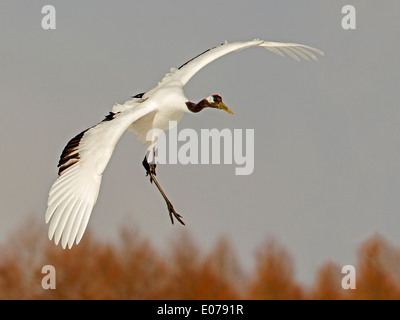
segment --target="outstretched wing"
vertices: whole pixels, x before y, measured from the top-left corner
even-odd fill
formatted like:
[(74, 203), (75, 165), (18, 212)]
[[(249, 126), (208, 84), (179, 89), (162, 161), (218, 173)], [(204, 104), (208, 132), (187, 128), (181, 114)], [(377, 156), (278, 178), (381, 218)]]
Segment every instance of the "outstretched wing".
[(283, 56), (286, 54), (298, 61), (302, 59), (309, 61), (311, 59), (316, 61), (317, 59), (314, 53), (322, 55), (324, 54), (321, 50), (305, 45), (293, 43), (289, 43), (269, 42), (256, 39), (252, 41), (228, 43), (226, 42), (217, 47), (207, 50), (185, 63), (177, 69), (171, 71), (171, 73), (167, 74), (161, 82), (165, 82), (170, 80), (177, 81), (183, 86), (202, 68), (211, 62), (229, 53), (238, 51), (246, 48), (259, 46), (277, 54)]
[(121, 136), (130, 125), (142, 117), (155, 110), (155, 106), (149, 102), (145, 102), (132, 108), (114, 115), (112, 119), (107, 119), (74, 137), (66, 146), (61, 156), (59, 164), (59, 177), (52, 186), (49, 193), (48, 206), (46, 213), (46, 223), (50, 222), (49, 234), (50, 241), (53, 237), (57, 245), (61, 239), (62, 246), (71, 248), (74, 242), (79, 243), (86, 228), (89, 218), (98, 196), (103, 173)]

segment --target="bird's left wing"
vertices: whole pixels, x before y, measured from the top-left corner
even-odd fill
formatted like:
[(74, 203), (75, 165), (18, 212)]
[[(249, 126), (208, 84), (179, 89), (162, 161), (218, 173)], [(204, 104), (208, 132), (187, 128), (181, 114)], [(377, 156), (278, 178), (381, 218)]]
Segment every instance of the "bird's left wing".
[(281, 56), (288, 55), (299, 62), (302, 59), (309, 61), (311, 59), (316, 61), (317, 59), (314, 53), (322, 55), (324, 54), (321, 50), (305, 45), (294, 43), (288, 43), (270, 42), (256, 39), (252, 41), (228, 43), (226, 42), (217, 47), (209, 49), (183, 64), (177, 69), (172, 69), (171, 72), (164, 77), (161, 83), (170, 81), (178, 81), (183, 86), (202, 68), (213, 61), (229, 53), (238, 51), (247, 48), (259, 46), (264, 48)]
[(74, 242), (79, 243), (86, 228), (89, 218), (98, 196), (103, 173), (117, 143), (124, 132), (135, 121), (155, 110), (155, 106), (147, 101), (118, 114), (112, 119), (106, 119), (102, 122), (81, 133), (71, 140), (64, 149), (59, 162), (59, 177), (52, 186), (49, 193), (48, 206), (45, 217), (46, 223), (50, 222), (49, 231), (49, 238), (54, 238), (56, 245), (61, 240), (64, 249), (68, 243), (70, 249)]

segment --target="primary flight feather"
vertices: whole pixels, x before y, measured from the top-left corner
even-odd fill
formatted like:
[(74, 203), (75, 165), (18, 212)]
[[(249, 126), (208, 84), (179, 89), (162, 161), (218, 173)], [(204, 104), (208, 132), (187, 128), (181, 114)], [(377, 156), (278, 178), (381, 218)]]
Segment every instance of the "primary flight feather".
[[(58, 177), (50, 189), (48, 201), (48, 206), (45, 216), (46, 223), (50, 223), (48, 235), (50, 239), (54, 238), (55, 244), (61, 243), (63, 248), (72, 247), (74, 243), (78, 244), (82, 238), (98, 196), (103, 173), (122, 134), (128, 130), (137, 134), (139, 140), (148, 145), (148, 152), (152, 151), (158, 137), (159, 130), (152, 129), (168, 130), (170, 121), (179, 121), (185, 113), (197, 113), (207, 107), (223, 110), (233, 114), (231, 110), (222, 102), (222, 98), (218, 95), (209, 96), (198, 103), (193, 103), (185, 96), (183, 88), (186, 84), (198, 71), (211, 62), (229, 53), (252, 47), (262, 47), (274, 53), (282, 56), (287, 55), (298, 61), (303, 60), (318, 60), (315, 54), (324, 55), (321, 50), (304, 45), (293, 43), (268, 42), (256, 39), (246, 42), (224, 43), (217, 47), (205, 51), (164, 76), (155, 88), (135, 96), (130, 100), (121, 105), (117, 103), (102, 122), (82, 132), (69, 141), (63, 151), (58, 165), (59, 169)], [(142, 162), (151, 181), (155, 183), (166, 202), (172, 223), (174, 218), (183, 224), (182, 217), (177, 213), (161, 188), (155, 176), (155, 163), (148, 164), (147, 154)], [(149, 140), (147, 134), (151, 129), (152, 134)]]

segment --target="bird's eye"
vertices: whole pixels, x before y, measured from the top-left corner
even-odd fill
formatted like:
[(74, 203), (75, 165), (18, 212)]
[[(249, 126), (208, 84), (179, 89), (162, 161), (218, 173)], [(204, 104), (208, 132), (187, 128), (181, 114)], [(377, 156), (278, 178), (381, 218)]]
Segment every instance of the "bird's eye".
[(218, 103), (219, 102), (222, 100), (220, 96), (218, 95), (213, 95), (213, 98), (214, 102)]

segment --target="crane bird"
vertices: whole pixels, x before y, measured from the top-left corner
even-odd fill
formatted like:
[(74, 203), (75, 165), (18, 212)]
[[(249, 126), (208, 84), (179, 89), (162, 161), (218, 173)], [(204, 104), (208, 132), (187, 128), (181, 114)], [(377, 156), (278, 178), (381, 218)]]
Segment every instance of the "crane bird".
[(50, 241), (53, 237), (57, 246), (60, 240), (63, 248), (71, 248), (74, 243), (78, 244), (82, 238), (98, 196), (103, 173), (117, 143), (125, 131), (133, 131), (143, 143), (147, 144), (148, 148), (144, 159), (142, 163), (146, 172), (146, 176), (150, 176), (150, 182), (154, 182), (166, 202), (172, 223), (175, 218), (183, 225), (182, 216), (178, 214), (160, 186), (156, 178), (156, 165), (154, 161), (148, 162), (148, 157), (154, 150), (154, 146), (160, 134), (160, 130), (153, 130), (149, 141), (146, 134), (152, 129), (168, 130), (170, 121), (180, 121), (184, 113), (195, 114), (206, 108), (219, 109), (234, 114), (223, 102), (221, 97), (216, 94), (210, 96), (197, 103), (191, 101), (185, 96), (183, 88), (190, 79), (201, 69), (213, 61), (229, 53), (252, 47), (262, 47), (281, 56), (287, 55), (298, 61), (311, 59), (317, 61), (316, 54), (323, 55), (321, 50), (309, 46), (293, 43), (269, 42), (255, 39), (251, 41), (229, 43), (225, 42), (218, 46), (205, 51), (166, 74), (156, 87), (148, 91), (134, 96), (122, 105), (116, 104), (102, 122), (82, 132), (69, 141), (61, 155), (58, 166), (58, 177), (52, 186), (49, 193), (47, 210), (45, 216), (46, 223), (50, 222), (48, 234)]

